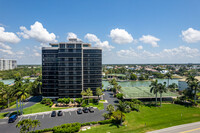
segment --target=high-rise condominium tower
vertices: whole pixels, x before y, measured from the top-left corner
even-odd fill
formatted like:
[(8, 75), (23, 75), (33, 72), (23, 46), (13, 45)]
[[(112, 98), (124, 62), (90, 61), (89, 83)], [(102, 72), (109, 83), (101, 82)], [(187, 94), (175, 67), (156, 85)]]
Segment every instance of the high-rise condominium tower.
[(69, 42), (57, 43), (50, 43), (51, 47), (43, 47), (42, 50), (42, 87), (42, 95), (45, 97), (55, 98), (62, 97), (68, 97), (72, 98), (81, 97), (81, 91), (90, 87), (94, 94), (96, 89), (97, 88), (102, 86), (102, 81), (101, 77), (102, 73), (102, 48), (91, 47), (91, 44), (85, 43), (76, 39), (69, 39)]

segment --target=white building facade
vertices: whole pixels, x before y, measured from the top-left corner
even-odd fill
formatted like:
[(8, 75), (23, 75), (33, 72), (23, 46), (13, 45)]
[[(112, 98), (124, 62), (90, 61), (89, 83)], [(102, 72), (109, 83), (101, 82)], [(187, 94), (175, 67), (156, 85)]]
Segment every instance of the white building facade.
[(16, 60), (8, 59), (0, 59), (0, 71), (7, 70), (9, 70), (17, 68), (17, 61)]

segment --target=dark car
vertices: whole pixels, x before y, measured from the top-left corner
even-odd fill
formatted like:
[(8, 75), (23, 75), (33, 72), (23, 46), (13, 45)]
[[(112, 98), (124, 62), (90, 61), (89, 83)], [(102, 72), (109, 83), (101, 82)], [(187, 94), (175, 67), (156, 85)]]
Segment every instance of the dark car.
[(52, 117), (56, 117), (56, 111), (52, 111), (51, 116)]
[(63, 112), (62, 111), (58, 111), (57, 115), (60, 116), (64, 115), (63, 114)]
[(77, 111), (77, 114), (82, 114), (82, 109), (79, 108)]
[(15, 120), (19, 117), (16, 115), (17, 114), (13, 115), (9, 118), (8, 122), (11, 123), (15, 122)]
[(86, 107), (84, 107), (83, 110), (84, 113), (88, 113), (88, 108)]
[(95, 112), (94, 111), (94, 108), (92, 107), (90, 107), (88, 108), (91, 113)]

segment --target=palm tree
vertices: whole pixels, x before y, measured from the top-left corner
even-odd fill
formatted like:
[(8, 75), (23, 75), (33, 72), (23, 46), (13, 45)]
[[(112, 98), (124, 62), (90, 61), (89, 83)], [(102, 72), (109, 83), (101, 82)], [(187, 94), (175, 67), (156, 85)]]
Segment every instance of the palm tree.
[(99, 96), (104, 94), (102, 92), (102, 91), (103, 90), (98, 87), (96, 90), (96, 94), (98, 97), (98, 102), (99, 100)]
[(151, 93), (155, 94), (155, 104), (157, 107), (157, 100), (158, 86), (158, 80), (157, 79), (154, 81), (152, 81), (149, 87), (151, 87), (150, 92)]
[(84, 89), (81, 93), (82, 96), (88, 96), (88, 105), (89, 103), (89, 96), (93, 96), (93, 93), (91, 89), (89, 87), (88, 90), (87, 88), (85, 92)]
[(194, 101), (196, 104), (196, 97), (197, 89), (199, 86), (200, 82), (198, 81), (199, 80), (194, 77), (196, 76), (190, 75), (186, 78), (186, 81), (188, 85), (191, 90), (194, 90)]
[(158, 91), (160, 94), (160, 106), (162, 106), (162, 93), (166, 92), (165, 93), (167, 92), (166, 83), (165, 81), (164, 84), (160, 83), (158, 85)]
[(111, 104), (109, 104), (106, 109), (110, 114), (115, 111), (115, 109), (113, 105)]
[(34, 128), (34, 131), (36, 127), (37, 129), (37, 126), (40, 126), (40, 121), (38, 120), (33, 120), (32, 123), (32, 128)]
[(12, 97), (13, 90), (11, 86), (5, 85), (1, 83), (0, 84), (1, 88), (0, 95), (3, 99), (7, 100), (7, 105), (9, 109), (10, 105), (9, 103), (11, 102), (9, 102), (11, 97)]
[[(18, 73), (15, 75), (14, 87), (13, 85), (14, 89), (13, 96), (17, 97), (16, 98), (16, 103), (17, 113), (18, 115), (18, 101), (20, 98), (19, 93), (18, 95), (18, 91), (22, 88), (23, 84), (21, 75)], [(21, 106), (20, 107), (21, 109)]]
[(118, 109), (121, 113), (121, 120), (120, 125), (122, 125), (122, 116), (125, 111), (126, 113), (126, 110), (128, 106), (125, 102), (119, 101), (119, 104), (116, 104), (117, 108), (117, 111)]
[(167, 87), (169, 87), (169, 79), (172, 79), (172, 74), (169, 72), (165, 74), (165, 78), (166, 76), (168, 80), (168, 84)]

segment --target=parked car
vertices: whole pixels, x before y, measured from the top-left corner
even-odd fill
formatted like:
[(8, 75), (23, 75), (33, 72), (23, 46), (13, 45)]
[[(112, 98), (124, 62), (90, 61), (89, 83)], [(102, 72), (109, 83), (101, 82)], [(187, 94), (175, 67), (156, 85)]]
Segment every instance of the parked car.
[(51, 116), (52, 117), (56, 117), (56, 111), (52, 111)]
[(94, 108), (92, 106), (88, 108), (91, 113), (95, 112), (94, 111)]
[(77, 111), (77, 114), (82, 114), (82, 109), (79, 108)]
[(83, 110), (84, 113), (88, 113), (88, 108), (86, 107), (84, 107)]
[(8, 122), (11, 123), (15, 122), (15, 121), (18, 117), (18, 115), (16, 114), (14, 115), (13, 115), (9, 118)]
[(62, 111), (58, 111), (57, 115), (60, 116), (64, 115), (63, 114), (63, 112)]

